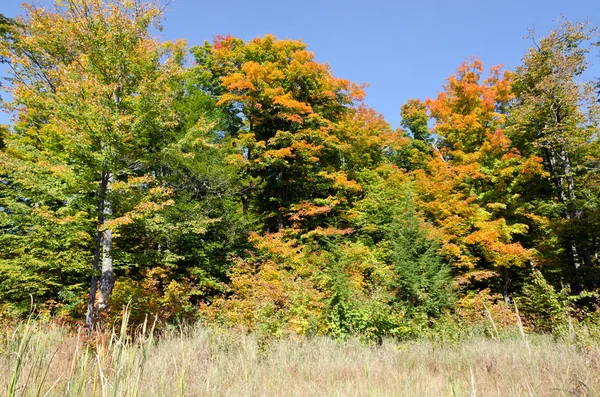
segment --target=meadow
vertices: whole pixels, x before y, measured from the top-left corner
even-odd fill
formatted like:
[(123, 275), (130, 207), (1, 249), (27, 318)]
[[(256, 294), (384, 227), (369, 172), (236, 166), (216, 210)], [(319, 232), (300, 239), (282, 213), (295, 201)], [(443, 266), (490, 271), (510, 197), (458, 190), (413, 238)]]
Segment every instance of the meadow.
[(335, 340), (327, 337), (266, 339), (245, 332), (213, 328), (197, 325), (156, 332), (149, 322), (139, 327), (133, 337), (123, 322), (121, 329), (91, 334), (51, 322), (31, 319), (11, 326), (6, 325), (0, 337), (0, 376), (5, 396), (313, 396), (596, 396), (600, 391), (600, 345), (595, 337), (583, 328), (569, 337), (522, 333), (517, 329), (491, 333), (466, 331), (460, 335), (404, 341), (386, 339), (379, 343), (369, 343), (356, 339)]

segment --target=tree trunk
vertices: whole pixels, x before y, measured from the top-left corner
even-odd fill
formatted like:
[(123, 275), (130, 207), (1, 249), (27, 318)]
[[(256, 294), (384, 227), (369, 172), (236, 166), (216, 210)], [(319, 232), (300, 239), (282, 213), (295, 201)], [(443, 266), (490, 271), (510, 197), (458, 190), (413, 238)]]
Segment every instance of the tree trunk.
[[(570, 220), (578, 218), (579, 214), (575, 205), (575, 185), (570, 162), (570, 158), (565, 148), (564, 144), (559, 144), (558, 150), (551, 146), (546, 149), (547, 162), (558, 193), (559, 201), (566, 206), (564, 213), (565, 219)], [(578, 247), (571, 237), (568, 242), (568, 248), (572, 263), (578, 269), (581, 265), (581, 260)]]
[(504, 285), (503, 288), (503, 298), (506, 304), (509, 305), (511, 304), (510, 289), (510, 288), (512, 284), (512, 280), (510, 276), (510, 271), (506, 266), (503, 270)]
[(551, 147), (546, 148), (545, 152), (547, 159), (547, 164), (551, 175), (558, 193), (558, 197), (559, 201), (563, 204), (567, 202), (567, 198), (565, 192), (565, 185), (563, 176), (559, 170), (558, 157), (556, 151)]
[(287, 202), (286, 187), (287, 189), (284, 173), (284, 171), (280, 171), (278, 175), (279, 194), (278, 192), (279, 201), (277, 211), (277, 232), (281, 231), (284, 227), (284, 212)]
[[(579, 213), (577, 210), (575, 202), (575, 187), (574, 180), (571, 168), (570, 159), (564, 145), (560, 145), (559, 156), (562, 174), (564, 178), (564, 184), (567, 185), (562, 187), (566, 189), (566, 218), (570, 220), (579, 218)], [(573, 263), (576, 269), (581, 266), (581, 260), (578, 247), (573, 239), (571, 242), (571, 254)]]
[(592, 259), (591, 250), (588, 248), (587, 247), (584, 251), (584, 265), (587, 267), (592, 267), (593, 264)]
[[(112, 230), (108, 228), (103, 228), (102, 233), (102, 271), (100, 279), (99, 288), (98, 301), (97, 308), (99, 312), (107, 310), (109, 305), (112, 292), (115, 280), (113, 272), (112, 247)], [(104, 199), (103, 209), (104, 225), (112, 218), (112, 204), (109, 196), (114, 178), (114, 176), (111, 172), (107, 177), (106, 193)]]
[(92, 269), (93, 273), (91, 279), (90, 293), (86, 316), (86, 326), (89, 332), (93, 328), (95, 309), (95, 302), (97, 290), (99, 264), (103, 233), (101, 228), (104, 223), (104, 207), (106, 191), (108, 181), (106, 173), (102, 173), (98, 191), (98, 202), (97, 206), (98, 210), (96, 239)]

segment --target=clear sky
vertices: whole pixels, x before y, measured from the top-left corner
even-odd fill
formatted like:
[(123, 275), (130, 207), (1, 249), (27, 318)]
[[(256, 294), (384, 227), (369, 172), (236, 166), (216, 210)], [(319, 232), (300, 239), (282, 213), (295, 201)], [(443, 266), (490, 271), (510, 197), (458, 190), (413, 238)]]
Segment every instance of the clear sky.
[[(400, 122), (399, 107), (410, 98), (424, 98), (435, 96), (446, 79), (465, 58), (476, 55), (488, 66), (502, 63), (507, 69), (516, 67), (531, 42), (524, 38), (529, 28), (535, 28), (539, 35), (544, 35), (555, 26), (561, 15), (571, 20), (582, 20), (589, 18), (594, 25), (600, 24), (600, 0), (477, 0), (425, 0), (419, 1), (365, 0), (175, 0), (166, 11), (163, 34), (165, 39), (186, 38), (190, 45), (202, 43), (217, 34), (237, 36), (247, 40), (270, 33), (280, 38), (302, 39), (315, 54), (318, 61), (329, 63), (335, 76), (368, 84), (366, 103), (380, 112), (395, 128)], [(0, 0), (0, 12), (10, 17), (19, 13), (21, 0)], [(600, 77), (600, 50), (592, 60), (597, 61), (590, 71), (591, 76)], [(0, 123), (8, 123), (8, 115), (0, 115)], [(51, 0), (40, 0), (40, 4), (49, 4)]]

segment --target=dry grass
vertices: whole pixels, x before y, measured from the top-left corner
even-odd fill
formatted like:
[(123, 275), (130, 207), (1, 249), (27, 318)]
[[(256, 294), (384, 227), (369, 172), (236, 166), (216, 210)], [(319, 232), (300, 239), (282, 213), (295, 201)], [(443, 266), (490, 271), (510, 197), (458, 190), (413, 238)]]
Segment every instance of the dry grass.
[(0, 374), (6, 396), (76, 395), (81, 396), (318, 396), (593, 396), (600, 392), (600, 345), (593, 343), (586, 345), (554, 341), (551, 336), (528, 335), (526, 339), (515, 335), (497, 339), (478, 337), (465, 338), (453, 343), (421, 341), (405, 343), (386, 341), (381, 346), (368, 346), (354, 340), (341, 343), (323, 337), (303, 341), (281, 340), (261, 346), (254, 337), (235, 332), (193, 327), (187, 330), (168, 333), (158, 341), (148, 337), (140, 337), (134, 342), (117, 333), (97, 336), (89, 348), (79, 337), (56, 325), (28, 322), (20, 325), (19, 329), (7, 329), (0, 336)]

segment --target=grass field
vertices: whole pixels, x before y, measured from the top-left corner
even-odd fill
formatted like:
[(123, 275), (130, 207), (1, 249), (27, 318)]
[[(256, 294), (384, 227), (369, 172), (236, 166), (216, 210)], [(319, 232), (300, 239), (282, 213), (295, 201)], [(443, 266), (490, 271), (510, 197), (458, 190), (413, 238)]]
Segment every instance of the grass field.
[(478, 336), (464, 337), (452, 342), (430, 341), (399, 342), (388, 340), (379, 345), (368, 345), (355, 340), (340, 342), (325, 338), (315, 338), (299, 341), (289, 339), (260, 343), (257, 338), (238, 332), (203, 328), (199, 326), (165, 333), (160, 339), (142, 335), (151, 335), (151, 329), (141, 330), (135, 340), (120, 336), (120, 332), (99, 334), (87, 340), (81, 335), (55, 324), (30, 321), (15, 327), (6, 326), (0, 337), (0, 366), (2, 386), (6, 396), (321, 396), (600, 396), (600, 343), (590, 342), (583, 343), (559, 341), (550, 336), (510, 333), (494, 338)]

